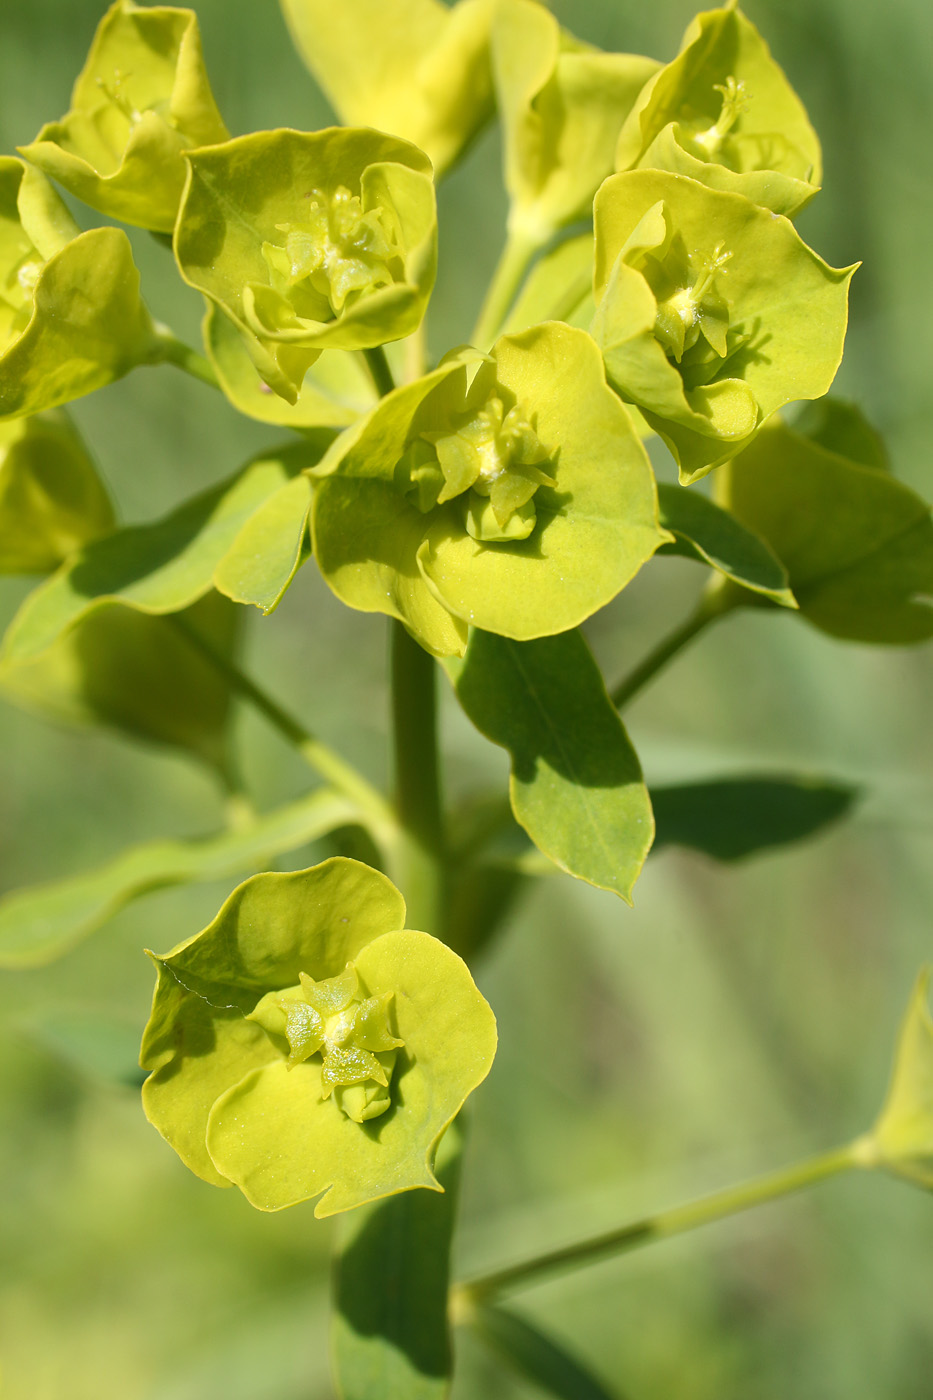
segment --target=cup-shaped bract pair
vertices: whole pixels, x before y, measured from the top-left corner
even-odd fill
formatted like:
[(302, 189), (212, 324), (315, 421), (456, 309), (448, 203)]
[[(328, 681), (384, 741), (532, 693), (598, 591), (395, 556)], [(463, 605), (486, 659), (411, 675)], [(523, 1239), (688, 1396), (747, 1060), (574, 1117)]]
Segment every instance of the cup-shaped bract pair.
[(158, 354), (151, 320), (140, 298), (138, 274), (126, 233), (110, 227), (81, 232), (44, 174), (14, 158), (0, 156), (0, 419), (37, 413), (94, 391)]
[(412, 1187), (440, 1188), (432, 1170), (437, 1141), (491, 1067), (496, 1047), (495, 1019), (461, 959), (430, 934), (405, 929), (405, 901), (384, 875), (355, 861), (336, 857), (306, 871), (253, 876), (234, 891), (209, 927), (156, 960), (158, 980), (140, 1059), (150, 1074), (143, 1088), (144, 1111), (195, 1174), (218, 1186), (238, 1185), (254, 1206), (273, 1211), (321, 1195), (314, 1214), (324, 1217)]
[(901, 1029), (891, 1080), (883, 1109), (872, 1131), (864, 1141), (866, 1165), (880, 1166), (933, 1191), (933, 1022), (929, 1007), (931, 972), (928, 967), (918, 976)]
[(44, 125), (33, 143), (20, 149), (22, 154), (88, 205), (114, 218), (152, 230), (172, 232), (186, 174), (182, 153), (185, 149), (227, 140), (228, 132), (216, 108), (204, 66), (196, 15), (190, 10), (160, 6), (150, 8), (137, 6), (130, 0), (117, 0), (101, 21), (85, 66), (75, 83), (70, 110), (60, 121)]
[(660, 66), (655, 60), (635, 55), (605, 53), (572, 37), (537, 0), (499, 0), (494, 16), (492, 53), (497, 95), (504, 131), (505, 182), (511, 199), (510, 227), (514, 235), (540, 247), (555, 230), (576, 219), (588, 216), (594, 193), (612, 171), (619, 130), (642, 88)]
[(431, 374), (388, 395), (367, 417), (345, 432), (321, 462), (312, 518), (315, 557), (326, 581), (346, 604), (365, 611), (380, 611), (401, 620), (424, 647), (437, 656), (463, 654), (469, 625), (520, 640), (555, 634), (577, 625), (618, 593), (667, 537), (658, 525), (656, 491), (650, 465), (625, 409), (606, 384), (598, 349), (586, 333), (556, 322), (499, 339), (489, 357), (470, 350), (453, 355)]
[(758, 31), (737, 8), (727, 7), (699, 14), (686, 30), (679, 56), (652, 77), (633, 106), (619, 137), (615, 160), (617, 170), (652, 168), (689, 176), (716, 189), (743, 194), (754, 202), (786, 216), (797, 212), (817, 191), (821, 177), (821, 147), (803, 106)]
[(46, 573), (54, 570), (71, 552), (112, 529), (115, 523), (112, 503), (80, 436), (61, 409), (37, 417), (21, 418), (0, 424), (0, 573)]
[(489, 54), (489, 29), (494, 0), (459, 0), (450, 7), (434, 0), (296, 0), (281, 0), (282, 8), (297, 49), (345, 125), (377, 128), (411, 142), (426, 152), (439, 176), (455, 162), (494, 109)]
[(431, 166), (425, 154), (409, 143), (370, 129), (331, 128), (315, 133), (280, 130), (256, 133), (188, 155), (190, 172), (175, 233), (175, 253), (184, 279), (205, 294), (235, 324), (264, 383), (290, 403), (296, 403), (306, 371), (325, 348), (360, 350), (402, 338), (419, 328), (433, 284), (436, 267), (436, 210)]
[(714, 190), (688, 177), (641, 169), (610, 177), (599, 190), (594, 207), (596, 235), (594, 286), (597, 308), (591, 331), (603, 351), (608, 378), (623, 398), (636, 405), (676, 458), (684, 484), (739, 453), (776, 409), (793, 400), (818, 398), (828, 391), (841, 360), (847, 319), (848, 283), (855, 268), (833, 269), (802, 241), (789, 221), (737, 194)]

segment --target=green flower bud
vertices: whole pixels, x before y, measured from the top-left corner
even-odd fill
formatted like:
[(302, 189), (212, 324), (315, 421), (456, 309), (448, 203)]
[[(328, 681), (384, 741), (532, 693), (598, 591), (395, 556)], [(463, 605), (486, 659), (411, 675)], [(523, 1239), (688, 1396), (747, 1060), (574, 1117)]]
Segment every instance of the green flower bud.
[(376, 346), (411, 334), (420, 324), (433, 284), (436, 261), (436, 215), (430, 164), (424, 154), (406, 142), (371, 130), (335, 128), (310, 134), (286, 130), (257, 133), (189, 154), (190, 172), (175, 233), (175, 251), (184, 279), (204, 293), (232, 321), (264, 383), (290, 403), (296, 404), (306, 372), (325, 348), (352, 350)]
[(149, 229), (172, 232), (186, 174), (181, 154), (186, 148), (226, 141), (228, 133), (214, 103), (203, 62), (197, 20), (193, 11), (166, 7), (139, 7), (130, 0), (117, 0), (101, 21), (85, 66), (75, 84), (70, 111), (58, 122), (45, 124), (32, 144), (20, 149), (23, 155), (87, 204), (114, 218)]
[(463, 654), (468, 625), (520, 639), (555, 634), (574, 626), (614, 596), (667, 537), (658, 526), (655, 488), (650, 466), (626, 412), (607, 386), (597, 348), (586, 332), (553, 322), (498, 341), (489, 357), (468, 350), (448, 358), (435, 372), (388, 395), (365, 419), (345, 432), (321, 461), (312, 520), (315, 558), (336, 595), (351, 606), (400, 618), (427, 650), (437, 655)]
[(616, 150), (616, 170), (637, 168), (663, 170), (689, 176), (716, 189), (739, 193), (779, 214), (793, 215), (816, 193), (821, 176), (821, 148), (803, 107), (757, 30), (738, 9), (727, 7), (698, 15), (686, 32), (678, 57), (648, 80), (623, 125)]
[(47, 410), (90, 392), (122, 376), (135, 365), (158, 356), (150, 318), (139, 296), (139, 278), (125, 232), (105, 227), (82, 233), (44, 175), (14, 158), (0, 156), (0, 420)]
[(217, 1185), (237, 1184), (256, 1207), (271, 1211), (325, 1193), (314, 1213), (323, 1217), (414, 1186), (440, 1190), (432, 1168), (437, 1143), (466, 1098), (488, 1073), (496, 1046), (495, 1021), (462, 960), (429, 934), (404, 929), (405, 905), (397, 889), (379, 872), (352, 860), (337, 858), (298, 873), (256, 875), (235, 890), (210, 926), (156, 961), (158, 982), (140, 1059), (151, 1072), (142, 1092), (146, 1114), (194, 1172)]
[(648, 424), (664, 439), (681, 467), (681, 482), (688, 483), (737, 454), (776, 410), (792, 400), (818, 398), (827, 392), (841, 359), (847, 316), (847, 290), (853, 268), (832, 269), (802, 242), (790, 223), (740, 195), (720, 192), (682, 176), (640, 169), (606, 180), (595, 200), (596, 251), (594, 284), (597, 308), (591, 331), (603, 351), (608, 378), (622, 397), (638, 407)]

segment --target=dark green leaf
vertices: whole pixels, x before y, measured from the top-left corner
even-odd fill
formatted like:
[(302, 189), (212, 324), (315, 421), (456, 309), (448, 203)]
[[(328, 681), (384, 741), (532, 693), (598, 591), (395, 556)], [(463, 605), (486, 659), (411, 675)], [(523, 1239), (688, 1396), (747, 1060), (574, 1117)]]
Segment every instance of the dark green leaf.
[(785, 606), (796, 607), (794, 597), (787, 585), (787, 573), (775, 554), (765, 542), (728, 512), (693, 489), (661, 483), (658, 488), (660, 524), (676, 536), (675, 543), (662, 546), (659, 552), (675, 554), (705, 562), (741, 586), (762, 594)]
[(338, 1390), (344, 1400), (442, 1400), (448, 1393), (452, 1368), (448, 1315), (449, 1261), (456, 1211), (461, 1149), (460, 1135), (456, 1122), (447, 1131), (438, 1150), (436, 1173), (445, 1193), (411, 1190), (346, 1215), (336, 1274), (336, 1309), (333, 1326), (333, 1355)]
[(651, 795), (657, 827), (655, 850), (668, 843), (693, 848), (722, 861), (736, 860), (769, 848), (805, 839), (848, 814), (859, 795), (859, 790), (851, 785), (816, 778), (745, 776), (651, 789)]
[(478, 1306), (469, 1319), (478, 1335), (520, 1375), (559, 1400), (613, 1400), (613, 1393), (605, 1387), (570, 1353), (513, 1311), (499, 1306)]
[(567, 872), (631, 901), (631, 892), (652, 843), (654, 828), (650, 803), (637, 758), (585, 642), (577, 631), (528, 642), (518, 642), (475, 630), (455, 681), (459, 698), (470, 720), (490, 739), (508, 749), (512, 757), (510, 793), (514, 815), (541, 851)]
[(130, 901), (154, 889), (191, 882), (207, 882), (232, 876), (266, 864), (274, 856), (288, 852), (353, 819), (354, 809), (346, 799), (324, 788), (309, 796), (260, 817), (245, 830), (228, 832), (200, 841), (161, 840), (131, 848), (101, 867), (60, 881), (13, 891), (0, 899), (0, 968), (39, 967), (62, 955), (84, 937), (93, 932)]

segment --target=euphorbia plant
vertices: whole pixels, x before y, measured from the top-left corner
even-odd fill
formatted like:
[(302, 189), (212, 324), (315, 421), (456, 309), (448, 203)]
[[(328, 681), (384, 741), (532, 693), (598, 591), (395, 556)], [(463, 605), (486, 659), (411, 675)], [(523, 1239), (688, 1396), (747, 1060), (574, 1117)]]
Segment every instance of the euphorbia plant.
[[(618, 712), (699, 631), (740, 608), (783, 609), (837, 638), (904, 645), (933, 636), (933, 526), (927, 504), (890, 474), (882, 445), (857, 408), (827, 397), (842, 356), (851, 268), (831, 268), (789, 222), (820, 186), (820, 148), (801, 104), (755, 28), (733, 5), (698, 16), (673, 61), (595, 51), (532, 0), (282, 2), (301, 53), (349, 125), (229, 135), (211, 94), (193, 12), (120, 1), (104, 17), (66, 117), (0, 163), (0, 571), (47, 574), (20, 605), (0, 651), (0, 688), (41, 713), (116, 727), (204, 762), (231, 796), (229, 828), (202, 842), (155, 842), (79, 879), (18, 892), (0, 906), (0, 958), (10, 969), (42, 965), (153, 885), (247, 875), (206, 928), (167, 935), (142, 1053), (145, 1113), (195, 1175), (271, 1211), (316, 1199), (316, 1215), (347, 1214), (336, 1290), (335, 1367), (340, 1392), (351, 1399), (444, 1395), (452, 1375), (449, 1319), (469, 1322), (556, 1394), (599, 1393), (572, 1359), (497, 1307), (498, 1295), (540, 1275), (732, 1212), (850, 1167), (881, 1167), (930, 1186), (930, 1021), (921, 977), (904, 1030), (891, 1090), (876, 1127), (849, 1145), (752, 1184), (447, 1288), (465, 1102), (489, 1072), (497, 1040), (492, 1012), (472, 979), (530, 877), (554, 867), (628, 901), (656, 834), (726, 860), (808, 834), (852, 802), (850, 790), (785, 774), (649, 791)], [(89, 453), (60, 405), (166, 359), (225, 397), (241, 416), (293, 432), (156, 522), (120, 528)], [(394, 792), (384, 793), (285, 710), (237, 660), (240, 625), (250, 605), (268, 617), (307, 564), (351, 610), (385, 614), (390, 623)], [(506, 247), (471, 336), (429, 363), (425, 330), (439, 249), (435, 184), (497, 106), (509, 208)], [(648, 588), (671, 554), (698, 561), (708, 574), (694, 613), (610, 690), (578, 629), (642, 573)], [(205, 309), (203, 355), (149, 316), (125, 232), (75, 223), (51, 180), (95, 210), (170, 238), (178, 276)], [(240, 787), (229, 719), (235, 698), (254, 706), (324, 781), (286, 808), (257, 815)], [(462, 810), (444, 800), (436, 712), (439, 667), (475, 729), (510, 755), (510, 786)], [(295, 873), (260, 868), (322, 836), (341, 853)], [(654, 478), (665, 445), (679, 468), (679, 486)], [(562, 1007), (541, 1007), (560, 1053)]]

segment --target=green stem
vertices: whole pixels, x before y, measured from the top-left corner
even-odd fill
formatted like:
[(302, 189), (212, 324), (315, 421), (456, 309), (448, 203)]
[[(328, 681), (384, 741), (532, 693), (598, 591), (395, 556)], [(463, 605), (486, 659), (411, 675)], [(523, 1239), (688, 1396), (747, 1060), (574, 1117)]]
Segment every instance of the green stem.
[(473, 333), (471, 343), (482, 351), (488, 349), (499, 334), (532, 261), (548, 239), (513, 230), (509, 232), (499, 261), (490, 284)]
[(170, 620), (227, 681), (233, 691), (264, 716), (318, 774), (354, 802), (382, 836), (394, 832), (396, 824), (392, 809), (381, 793), (350, 764), (317, 738), (267, 694), (233, 662), (216, 649), (178, 614), (171, 614)]
[(779, 1198), (849, 1169), (869, 1165), (866, 1139), (858, 1139), (852, 1143), (735, 1187), (729, 1188), (689, 1204), (661, 1212), (602, 1235), (546, 1253), (462, 1285), (467, 1304), (486, 1300), (513, 1289), (530, 1285), (552, 1275), (674, 1235), (684, 1232)]
[(155, 329), (157, 348), (152, 359), (152, 363), (170, 363), (192, 376), (216, 389), (221, 387), (212, 366), (206, 358), (176, 337), (169, 327), (161, 323), (155, 323)]
[(409, 925), (441, 935), (445, 920), (446, 844), (439, 772), (436, 708), (436, 662), (416, 643), (398, 620), (391, 621), (391, 683), (396, 815), (403, 834), (399, 853), (401, 885), (409, 907)]
[(375, 387), (381, 398), (395, 390), (396, 385), (383, 346), (377, 346), (370, 348), (365, 348), (362, 352)]
[(711, 623), (732, 609), (736, 605), (729, 601), (730, 595), (715, 587), (705, 593), (695, 611), (666, 637), (620, 682), (609, 692), (610, 698), (617, 709), (621, 709), (667, 665), (669, 661)]

